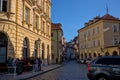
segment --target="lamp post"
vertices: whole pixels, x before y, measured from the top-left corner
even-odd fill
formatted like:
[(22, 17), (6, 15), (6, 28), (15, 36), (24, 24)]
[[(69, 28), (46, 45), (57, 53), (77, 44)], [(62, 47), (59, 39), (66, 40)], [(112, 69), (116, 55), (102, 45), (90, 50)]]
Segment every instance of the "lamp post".
[(39, 57), (40, 59), (40, 45), (41, 41), (39, 37), (38, 40), (38, 46), (39, 50), (38, 48)]
[(120, 55), (120, 42), (119, 40), (118, 46), (119, 52), (119, 57)]

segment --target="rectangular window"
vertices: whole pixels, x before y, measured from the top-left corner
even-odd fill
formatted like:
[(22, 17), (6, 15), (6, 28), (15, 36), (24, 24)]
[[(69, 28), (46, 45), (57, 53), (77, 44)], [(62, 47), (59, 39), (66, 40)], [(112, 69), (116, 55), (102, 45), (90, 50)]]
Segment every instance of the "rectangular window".
[(113, 27), (114, 28), (114, 32), (118, 32), (118, 28), (115, 24)]
[(25, 12), (24, 17), (25, 15), (24, 19), (26, 23), (30, 23), (30, 9), (27, 7), (25, 7)]
[(88, 30), (88, 37), (90, 37), (90, 30)]
[(118, 38), (114, 38), (114, 45), (118, 45), (119, 41)]
[(86, 33), (84, 31), (84, 38), (86, 38)]
[(41, 31), (44, 32), (45, 28), (45, 23), (46, 22), (42, 21)]
[(53, 33), (51, 33), (51, 37), (53, 37)]
[(1, 11), (6, 12), (7, 12), (7, 0), (0, 0), (0, 12), (3, 12)]
[(91, 47), (90, 42), (89, 40), (88, 42), (88, 48), (90, 48)]
[(35, 26), (38, 30), (39, 24), (39, 16), (35, 15), (34, 18), (34, 28)]
[(95, 33), (95, 29), (93, 29), (93, 36)]
[(98, 40), (98, 46), (100, 46), (100, 40)]
[(97, 32), (99, 35), (100, 32), (100, 28), (98, 26), (97, 28)]
[(93, 47), (95, 47), (95, 41), (93, 41)]
[(47, 32), (48, 36), (50, 32), (49, 30), (49, 26), (47, 26)]

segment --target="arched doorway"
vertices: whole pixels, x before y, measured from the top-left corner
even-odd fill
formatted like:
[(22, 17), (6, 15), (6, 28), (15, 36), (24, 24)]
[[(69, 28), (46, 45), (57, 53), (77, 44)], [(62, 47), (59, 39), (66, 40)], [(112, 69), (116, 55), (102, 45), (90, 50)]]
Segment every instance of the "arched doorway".
[(97, 57), (96, 53), (93, 53), (93, 57), (96, 58)]
[(23, 47), (22, 58), (28, 58), (30, 56), (29, 53), (29, 42), (27, 37), (26, 37), (23, 42)]
[(107, 52), (106, 51), (105, 56), (109, 56), (109, 52)]
[(118, 55), (117, 51), (113, 51), (112, 56), (118, 56)]
[(85, 59), (87, 59), (87, 53), (85, 53)]
[(83, 53), (81, 53), (81, 59), (83, 59)]
[(0, 65), (4, 65), (2, 66), (6, 65), (7, 59), (7, 49), (8, 39), (6, 35), (4, 33), (0, 32)]
[(89, 58), (92, 58), (92, 56), (90, 52), (89, 54)]

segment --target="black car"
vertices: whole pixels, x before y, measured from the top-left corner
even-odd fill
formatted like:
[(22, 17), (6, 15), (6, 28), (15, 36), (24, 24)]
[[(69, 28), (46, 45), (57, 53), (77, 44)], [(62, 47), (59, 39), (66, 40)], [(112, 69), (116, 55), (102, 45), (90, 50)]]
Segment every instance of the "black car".
[(88, 65), (88, 71), (87, 75), (90, 80), (120, 80), (120, 56), (103, 56), (105, 57), (100, 57), (96, 59), (89, 64)]

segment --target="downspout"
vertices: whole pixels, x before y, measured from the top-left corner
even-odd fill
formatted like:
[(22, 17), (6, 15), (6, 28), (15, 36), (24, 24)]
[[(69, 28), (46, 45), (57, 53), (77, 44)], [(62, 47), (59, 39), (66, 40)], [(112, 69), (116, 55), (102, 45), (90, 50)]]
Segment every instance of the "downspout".
[(18, 28), (17, 23), (18, 25), (17, 21), (18, 23), (18, 15), (17, 17), (18, 13), (18, 0), (16, 0), (16, 21), (15, 19), (16, 23), (16, 52), (14, 57), (16, 58), (17, 56), (18, 58), (17, 53), (17, 46), (18, 46), (17, 44), (18, 40), (17, 42), (18, 36), (17, 37), (18, 33)]
[(59, 52), (58, 49), (59, 51), (58, 47), (59, 49), (58, 45), (59, 47), (58, 38), (58, 29), (57, 31), (57, 60), (59, 63)]

